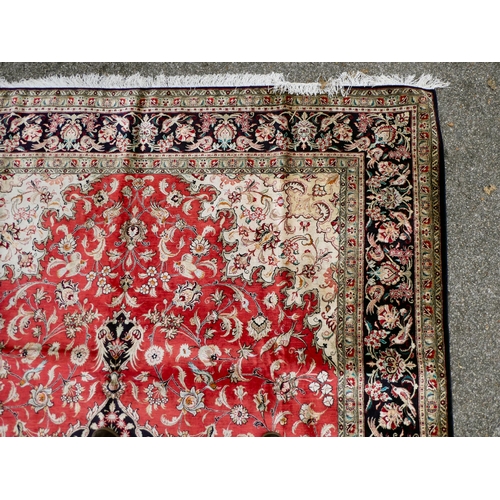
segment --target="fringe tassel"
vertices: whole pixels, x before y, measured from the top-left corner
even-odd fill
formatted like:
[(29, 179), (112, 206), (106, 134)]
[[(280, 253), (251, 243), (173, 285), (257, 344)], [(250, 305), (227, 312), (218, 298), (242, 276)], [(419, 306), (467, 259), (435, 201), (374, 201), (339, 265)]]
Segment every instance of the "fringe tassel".
[(146, 77), (137, 73), (131, 76), (90, 74), (67, 76), (55, 76), (10, 82), (0, 77), (0, 88), (181, 88), (267, 86), (279, 92), (309, 95), (324, 93), (331, 95), (338, 94), (347, 95), (352, 87), (397, 86), (409, 86), (427, 89), (433, 89), (446, 87), (450, 84), (425, 73), (418, 78), (413, 75), (406, 76), (392, 75), (379, 75), (373, 76), (358, 72), (353, 74), (345, 72), (335, 78), (331, 78), (325, 81), (309, 83), (297, 83), (287, 81), (283, 74), (276, 73), (264, 74), (227, 74), (168, 76), (162, 74), (152, 77)]

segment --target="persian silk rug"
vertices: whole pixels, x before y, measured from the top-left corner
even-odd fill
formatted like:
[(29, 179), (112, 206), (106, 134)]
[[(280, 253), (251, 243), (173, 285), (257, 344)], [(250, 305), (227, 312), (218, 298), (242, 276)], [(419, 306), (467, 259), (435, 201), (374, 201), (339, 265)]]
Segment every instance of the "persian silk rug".
[(280, 75), (123, 80), (89, 77), (1, 85), (0, 94), (0, 431), (3, 436), (91, 436), (98, 428), (111, 428), (121, 436), (261, 436), (270, 431), (286, 436), (442, 436), (449, 434), (440, 205), (440, 142), (434, 89), (442, 84), (429, 78), (392, 80), (358, 76), (305, 85), (287, 83)]

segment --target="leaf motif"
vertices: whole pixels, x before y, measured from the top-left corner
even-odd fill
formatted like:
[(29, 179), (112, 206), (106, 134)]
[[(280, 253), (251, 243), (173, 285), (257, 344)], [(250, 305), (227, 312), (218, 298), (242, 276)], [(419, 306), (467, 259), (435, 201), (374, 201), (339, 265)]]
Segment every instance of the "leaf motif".
[(156, 252), (149, 250), (139, 254), (139, 255), (142, 260), (146, 262), (151, 261), (154, 256), (156, 253)]
[(279, 323), (283, 322), (285, 315), (284, 311), (280, 306), (279, 311), (278, 321)]
[(162, 415), (161, 418), (161, 422), (166, 426), (172, 426), (179, 422), (179, 421), (181, 418), (182, 414), (177, 415), (179, 416), (173, 418), (172, 420), (168, 420), (165, 415)]
[(112, 251), (106, 252), (111, 261), (114, 262), (120, 259), (121, 259), (122, 255), (123, 255), (122, 253), (115, 250), (110, 250)]
[(198, 316), (196, 311), (195, 311), (193, 316), (190, 320), (190, 324), (194, 326), (196, 326), (196, 332), (198, 333), (201, 326), (201, 322)]
[(316, 366), (316, 362), (312, 358), (310, 367), (306, 375), (310, 375), (314, 370)]
[(159, 185), (159, 190), (160, 188), (161, 193), (168, 197), (169, 193), (167, 190), (168, 186), (169, 186), (168, 182), (164, 179), (162, 179)]
[[(139, 397), (139, 391), (137, 386), (132, 382), (130, 382), (132, 387), (132, 392), (134, 399), (138, 402), (140, 402)], [(136, 376), (135, 378), (137, 378)]]
[(82, 372), (81, 374), (82, 380), (87, 381), (95, 380), (94, 379), (94, 377), (87, 372)]
[(88, 214), (92, 209), (92, 205), (89, 200), (85, 199), (83, 200), (84, 204), (84, 209), (83, 209), (85, 214)]
[(120, 185), (118, 180), (114, 178), (110, 184), (110, 188), (109, 194), (112, 194), (118, 189), (119, 185)]
[(243, 324), (242, 322), (239, 318), (235, 317), (233, 318), (235, 325), (235, 326), (231, 332), (233, 336), (233, 340), (229, 341), (230, 342), (235, 342), (240, 339), (243, 333)]
[(277, 338), (273, 337), (269, 339), (268, 339), (262, 347), (260, 352), (260, 356), (261, 356), (266, 352), (272, 348), (276, 341), (276, 339)]
[(3, 402), (6, 403), (10, 401), (16, 402), (19, 398), (19, 394), (17, 392), (15, 385), (12, 381), (9, 381), (10, 385), (11, 383), (11, 388), (8, 395), (7, 399)]
[(324, 424), (321, 429), (320, 436), (321, 437), (327, 437), (331, 436), (331, 430), (334, 429), (335, 429), (335, 425), (331, 424)]
[(195, 199), (189, 199), (183, 204), (182, 211), (187, 215), (188, 215), (192, 208), (192, 204), (194, 200)]
[(225, 391), (228, 386), (226, 385), (221, 389), (219, 393), (219, 397), (216, 400), (216, 404), (219, 406), (224, 406), (228, 408), (229, 409), (231, 409), (231, 406), (228, 404), (226, 396)]
[(287, 415), (291, 415), (291, 412), (289, 411), (281, 411), (276, 414), (273, 419), (273, 426), (275, 427), (283, 417), (286, 417)]
[(172, 355), (173, 353), (173, 348), (166, 340), (165, 343), (165, 349), (169, 355)]
[(46, 413), (48, 414), (50, 420), (55, 424), (58, 425), (62, 424), (66, 419), (66, 416), (64, 412), (60, 417), (56, 417), (56, 416), (51, 414), (50, 411)]
[(273, 380), (275, 379), (274, 374), (274, 372), (280, 368), (282, 360), (276, 360), (271, 364), (270, 369), (270, 373), (271, 377)]
[(89, 396), (86, 401), (87, 402), (89, 402), (91, 400), (95, 393), (97, 384), (99, 382), (94, 382), (90, 388), (89, 392)]
[(54, 310), (54, 311), (47, 321), (47, 328), (49, 328), (52, 324), (56, 323), (58, 318), (56, 310)]
[(188, 391), (188, 389), (185, 383), (186, 372), (179, 366), (175, 366), (175, 368), (177, 368), (179, 372), (179, 381), (186, 391)]
[(300, 425), (301, 421), (299, 420), (295, 422), (292, 427), (292, 433), (295, 434), (296, 432), (296, 428), (297, 430), (298, 425)]
[(55, 365), (49, 370), (48, 375), (48, 380), (46, 386), (50, 385), (54, 378), (55, 374), (55, 369), (60, 365)]
[(20, 298), (24, 298), (26, 294), (26, 290), (31, 286), (31, 284), (27, 284), (27, 285), (22, 286), (10, 300), (8, 305), (6, 308), (7, 310), (15, 306)]

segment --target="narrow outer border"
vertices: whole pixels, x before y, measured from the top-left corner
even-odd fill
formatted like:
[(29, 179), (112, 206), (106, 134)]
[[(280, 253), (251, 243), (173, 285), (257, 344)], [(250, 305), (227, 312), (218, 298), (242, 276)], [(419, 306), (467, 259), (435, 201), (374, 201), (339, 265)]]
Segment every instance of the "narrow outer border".
[(439, 114), (437, 94), (435, 89), (431, 89), (433, 100), (435, 115), (439, 147), (439, 178), (438, 176), (439, 198), (440, 234), (440, 240), (442, 272), (442, 281), (443, 291), (442, 296), (443, 334), (446, 376), (448, 435), (450, 437), (454, 437), (454, 430), (451, 375), (450, 352), (449, 306), (448, 268), (447, 245), (448, 238), (447, 233), (446, 194), (446, 183), (444, 153), (444, 148)]

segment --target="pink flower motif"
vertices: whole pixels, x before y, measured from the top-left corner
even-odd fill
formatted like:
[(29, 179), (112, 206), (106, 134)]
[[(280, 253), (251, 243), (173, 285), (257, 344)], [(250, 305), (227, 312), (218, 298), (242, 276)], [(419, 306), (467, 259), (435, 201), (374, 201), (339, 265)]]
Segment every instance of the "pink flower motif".
[(181, 141), (184, 142), (193, 142), (195, 138), (196, 134), (194, 127), (188, 124), (180, 124), (177, 128), (175, 134), (176, 138)]
[(381, 377), (389, 382), (397, 382), (402, 376), (406, 368), (406, 364), (404, 360), (395, 349), (388, 349), (379, 353), (379, 357), (376, 363), (377, 368), (380, 371)]
[(27, 141), (34, 142), (38, 142), (38, 141), (42, 135), (42, 130), (40, 126), (38, 124), (34, 123), (35, 124), (27, 124), (22, 133), (22, 138)]
[(272, 140), (274, 136), (275, 132), (274, 128), (272, 127), (268, 124), (261, 124), (257, 129), (255, 133), (256, 138), (257, 142), (263, 142)]
[(396, 404), (391, 402), (384, 405), (380, 413), (379, 421), (379, 425), (384, 428), (390, 430), (394, 430), (402, 423), (403, 419), (403, 414), (401, 408)]
[(383, 284), (388, 285), (393, 285), (399, 282), (401, 277), (401, 269), (395, 264), (391, 262), (386, 262), (381, 265), (378, 271), (379, 278)]
[(380, 381), (376, 381), (373, 383), (368, 383), (365, 387), (365, 391), (370, 398), (375, 401), (382, 401), (384, 402), (389, 400), (389, 396), (388, 396), (387, 392), (382, 392), (383, 386)]
[(386, 304), (378, 308), (378, 320), (381, 326), (390, 330), (396, 327), (399, 321), (399, 310), (391, 304)]
[(379, 228), (378, 233), (377, 240), (383, 242), (388, 243), (392, 243), (396, 241), (399, 237), (400, 233), (398, 226), (395, 222), (389, 221), (381, 224)]

